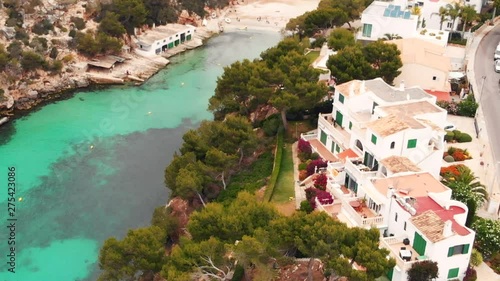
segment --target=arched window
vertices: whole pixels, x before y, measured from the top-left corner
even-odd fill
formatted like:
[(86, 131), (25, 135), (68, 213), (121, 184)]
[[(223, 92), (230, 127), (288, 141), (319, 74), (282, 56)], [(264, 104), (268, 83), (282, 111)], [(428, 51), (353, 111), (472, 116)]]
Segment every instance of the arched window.
[(395, 147), (395, 142), (393, 142), (395, 141), (391, 142), (390, 147), (390, 149), (394, 149)]
[(361, 152), (363, 152), (363, 146), (361, 142), (359, 141), (361, 140), (356, 140), (356, 146), (359, 150), (360, 149)]

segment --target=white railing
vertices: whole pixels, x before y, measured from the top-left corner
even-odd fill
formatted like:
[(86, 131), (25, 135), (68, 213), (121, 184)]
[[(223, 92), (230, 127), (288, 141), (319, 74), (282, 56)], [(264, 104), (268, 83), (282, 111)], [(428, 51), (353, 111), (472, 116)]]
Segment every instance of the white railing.
[(417, 260), (407, 261), (403, 260), (399, 255), (399, 253), (398, 249), (394, 249), (390, 246), (394, 244), (400, 243), (407, 237), (403, 236), (399, 236), (401, 237), (389, 237), (381, 238), (380, 241), (380, 246), (387, 249), (390, 253), (391, 256), (396, 260), (396, 264), (397, 264), (399, 268), (405, 271), (411, 268), (414, 263), (424, 260), (427, 260), (428, 258), (424, 256), (425, 257), (418, 257)]
[[(339, 130), (344, 130), (339, 126), (341, 125), (333, 125), (333, 119), (331, 115), (332, 114), (320, 114), (318, 120), (320, 127), (322, 126), (328, 130), (328, 134), (329, 132), (333, 137), (337, 143), (339, 143), (342, 147), (347, 148), (349, 147), (348, 138), (348, 137), (341, 133)], [(325, 119), (326, 116), (326, 118), (330, 117), (331, 121)]]
[(302, 139), (305, 140), (317, 139), (317, 133), (315, 132), (310, 132), (306, 133), (302, 133), (301, 136)]
[(358, 183), (361, 181), (371, 177), (375, 177), (377, 173), (377, 171), (370, 171), (364, 172), (359, 169), (349, 158), (346, 158), (345, 165), (345, 169), (355, 178)]
[(340, 185), (336, 183), (328, 182), (327, 185), (327, 189), (330, 193), (334, 195), (334, 197), (340, 199), (342, 203), (343, 205), (344, 203), (343, 197), (347, 196), (342, 192)]

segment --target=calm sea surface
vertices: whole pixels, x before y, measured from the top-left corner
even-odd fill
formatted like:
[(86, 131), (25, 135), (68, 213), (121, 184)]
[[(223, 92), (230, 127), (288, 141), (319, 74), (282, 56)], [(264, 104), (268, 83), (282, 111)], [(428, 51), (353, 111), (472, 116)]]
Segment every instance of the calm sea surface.
[[(148, 225), (154, 208), (165, 203), (170, 195), (163, 182), (163, 173), (173, 154), (181, 145), (181, 137), (186, 130), (197, 127), (200, 121), (213, 118), (207, 110), (208, 100), (213, 94), (217, 77), (223, 73), (223, 67), (243, 58), (253, 59), (280, 40), (279, 33), (257, 33), (248, 31), (240, 33), (227, 33), (210, 40), (205, 47), (175, 57), (169, 66), (140, 87), (119, 87), (78, 93), (70, 99), (54, 103), (2, 127), (0, 131), (0, 200), (0, 238), (0, 281), (61, 281), (94, 280), (98, 277), (98, 250), (108, 236), (123, 237), (128, 229)], [(10, 251), (6, 238), (10, 235), (9, 224), (7, 179), (8, 167), (16, 167), (15, 219), (16, 262), (14, 274), (7, 271)]]

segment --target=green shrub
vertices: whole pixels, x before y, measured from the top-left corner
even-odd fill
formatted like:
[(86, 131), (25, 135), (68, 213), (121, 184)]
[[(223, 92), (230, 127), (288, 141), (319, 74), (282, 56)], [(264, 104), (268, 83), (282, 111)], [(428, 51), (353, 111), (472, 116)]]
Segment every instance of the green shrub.
[(307, 168), (307, 164), (305, 163), (300, 163), (298, 166), (299, 171), (306, 170)]
[(470, 260), (470, 263), (475, 267), (479, 266), (483, 261), (483, 258), (480, 252), (475, 249), (472, 249)]
[(281, 123), (280, 119), (278, 117), (274, 117), (274, 116), (267, 119), (263, 122), (262, 128), (266, 136), (275, 136)]
[(273, 171), (272, 171), (270, 180), (266, 188), (264, 196), (264, 200), (265, 202), (269, 202), (271, 200), (277, 180), (278, 176), (279, 176), (281, 164), (283, 152), (283, 146), (284, 142), (283, 139), (284, 135), (284, 131), (282, 130), (278, 130), (277, 141), (276, 149), (276, 153), (273, 166)]
[(462, 132), (458, 130), (453, 130), (454, 135), (454, 139), (460, 138), (459, 137)]
[(56, 59), (58, 55), (58, 51), (56, 47), (52, 47), (49, 57), (53, 59)]
[(468, 98), (458, 103), (458, 115), (462, 116), (473, 117), (475, 116), (476, 111), (478, 107), (479, 106), (477, 102), (475, 102), (472, 98)]
[(45, 35), (49, 34), (49, 30), (53, 30), (53, 26), (51, 22), (47, 19), (45, 19), (35, 24), (32, 28), (32, 30), (35, 34), (40, 35)]
[(500, 254), (498, 251), (497, 253), (493, 255), (489, 262), (490, 262), (491, 268), (496, 272), (494, 273), (500, 274)]
[(75, 38), (75, 37), (77, 33), (78, 32), (74, 29), (71, 29), (73, 30), (70, 30), (68, 36), (74, 38)]
[(305, 200), (300, 203), (300, 211), (303, 211), (309, 214), (310, 213), (314, 210), (313, 206), (311, 206), (310, 202), (307, 200)]
[(315, 152), (311, 154), (310, 158), (311, 160), (315, 160), (319, 159), (319, 154)]
[(453, 139), (454, 141), (454, 133), (450, 131), (448, 131), (444, 137), (444, 140), (448, 142), (452, 141)]
[(456, 147), (450, 146), (447, 151), (447, 152), (449, 155), (453, 155), (455, 153), (456, 149)]
[(244, 275), (244, 268), (241, 264), (237, 264), (235, 268), (233, 276), (231, 280), (232, 281), (241, 281), (243, 279)]
[(46, 66), (46, 62), (43, 57), (33, 52), (27, 51), (29, 52), (23, 52), (22, 55), (21, 62), (20, 62), (22, 67), (25, 71), (29, 71), (45, 67)]
[(446, 162), (450, 163), (455, 161), (455, 159), (450, 155), (448, 155), (443, 158), (445, 162)]
[(472, 141), (472, 137), (469, 134), (465, 133), (461, 133), (459, 137), (457, 138), (457, 142), (462, 143), (466, 142), (470, 142)]
[[(477, 245), (477, 249), (483, 254), (483, 257), (487, 259), (492, 257), (500, 252), (500, 221), (488, 219), (485, 219), (477, 216), (472, 226), (472, 230), (476, 231), (476, 238), (475, 245)], [(499, 267), (500, 265), (500, 254), (499, 256)]]
[(85, 28), (86, 26), (86, 25), (85, 21), (81, 18), (77, 17), (71, 17), (70, 20), (78, 30), (81, 30)]

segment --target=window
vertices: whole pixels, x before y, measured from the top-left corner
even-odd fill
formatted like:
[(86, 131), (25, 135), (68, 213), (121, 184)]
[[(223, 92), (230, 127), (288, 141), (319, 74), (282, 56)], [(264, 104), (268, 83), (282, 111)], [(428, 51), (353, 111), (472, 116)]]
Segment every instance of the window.
[(435, 77), (434, 75), (432, 78), (433, 81), (436, 81), (437, 79), (436, 75)]
[(469, 250), (470, 244), (464, 244), (462, 245), (458, 245), (453, 247), (449, 247), (448, 253), (448, 257), (455, 256), (453, 255), (466, 254), (470, 251)]
[(417, 139), (412, 139), (408, 140), (407, 148), (415, 148), (417, 143)]
[(395, 141), (391, 142), (390, 147), (390, 149), (394, 149), (395, 147), (395, 142), (393, 142)]
[(372, 24), (363, 24), (363, 30), (362, 35), (363, 37), (367, 37), (370, 38), (371, 36), (372, 28)]
[(349, 122), (349, 130), (351, 130), (352, 126), (352, 122)]
[(447, 24), (447, 28), (452, 28), (452, 22), (448, 22)]
[(179, 37), (178, 33), (177, 35), (176, 33), (176, 37)]
[(420, 255), (425, 255), (426, 245), (426, 240), (420, 235), (416, 232), (415, 233), (413, 243), (413, 247), (416, 252)]
[(370, 113), (374, 114), (374, 111), (375, 107), (379, 106), (378, 105), (375, 101), (372, 106), (372, 112)]
[(164, 39), (163, 42), (166, 42), (166, 39)]
[(374, 144), (378, 143), (377, 142), (377, 138), (373, 133), (371, 137), (371, 142)]
[(172, 37), (169, 37), (170, 40), (172, 40)]
[(344, 96), (341, 94), (339, 94), (339, 102), (343, 104), (344, 102)]
[(398, 216), (397, 212), (396, 214), (395, 212), (395, 222), (397, 222)]
[(460, 268), (452, 268), (454, 269), (450, 269), (448, 272), (448, 274), (447, 278), (450, 279), (458, 277), (459, 269)]
[(407, 222), (405, 220), (404, 225), (404, 230), (406, 230)]

